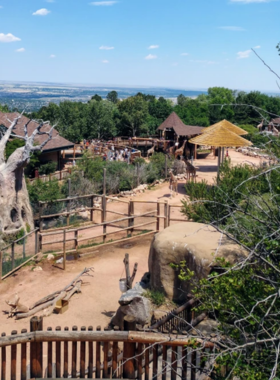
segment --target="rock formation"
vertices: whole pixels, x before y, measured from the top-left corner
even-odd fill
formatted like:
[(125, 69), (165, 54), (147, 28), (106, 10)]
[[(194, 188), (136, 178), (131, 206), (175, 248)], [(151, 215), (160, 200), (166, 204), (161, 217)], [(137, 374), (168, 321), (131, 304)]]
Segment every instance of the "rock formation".
[(176, 302), (185, 301), (187, 293), (191, 292), (191, 285), (187, 282), (183, 282), (178, 279), (178, 272), (171, 268), (170, 263), (178, 264), (185, 260), (188, 268), (195, 273), (195, 276), (199, 279), (207, 277), (215, 265), (214, 262), (216, 257), (223, 257), (228, 261), (232, 263), (236, 262), (246, 255), (246, 251), (241, 247), (219, 232), (214, 228), (205, 224), (188, 222), (190, 223), (179, 223), (171, 226), (156, 235), (153, 240), (151, 245), (149, 257), (149, 267), (151, 288), (165, 293), (168, 298)]

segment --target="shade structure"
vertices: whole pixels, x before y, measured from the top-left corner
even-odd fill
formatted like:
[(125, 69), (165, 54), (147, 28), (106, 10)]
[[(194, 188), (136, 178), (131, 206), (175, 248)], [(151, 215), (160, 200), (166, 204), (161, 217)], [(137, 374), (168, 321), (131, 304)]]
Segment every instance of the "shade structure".
[(248, 133), (248, 132), (239, 127), (224, 119), (224, 120), (221, 121), (212, 125), (212, 126), (204, 128), (202, 131), (204, 133), (210, 131), (215, 128), (219, 125), (240, 136), (249, 134)]
[(209, 145), (215, 147), (242, 147), (254, 145), (251, 142), (243, 138), (232, 132), (228, 129), (219, 124), (205, 132), (201, 135), (193, 138), (189, 142), (191, 143), (199, 145)]

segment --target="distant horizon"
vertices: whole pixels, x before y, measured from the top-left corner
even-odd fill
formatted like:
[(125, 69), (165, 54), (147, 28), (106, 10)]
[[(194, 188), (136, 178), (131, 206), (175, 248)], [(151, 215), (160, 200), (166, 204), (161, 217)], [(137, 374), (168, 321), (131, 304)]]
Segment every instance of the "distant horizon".
[[(177, 90), (188, 91), (203, 92), (207, 92), (210, 87), (198, 87), (163, 86), (141, 85), (112, 84), (96, 83), (90, 83), (68, 82), (63, 82), (41, 81), (37, 81), (15, 80), (6, 80), (0, 79), (0, 83), (11, 84), (26, 84), (35, 85), (33, 84), (42, 85), (46, 85), (48, 86), (53, 85), (60, 86), (64, 86), (68, 87), (73, 86), (80, 88), (82, 87), (87, 88), (103, 88), (103, 89), (108, 87), (108, 92), (111, 89), (119, 88), (128, 89), (164, 89)], [(232, 88), (225, 86), (216, 85), (211, 87), (222, 87), (227, 88), (233, 91), (242, 91), (249, 92), (258, 91), (262, 93), (280, 95), (280, 91), (270, 90), (251, 89), (237, 88)]]

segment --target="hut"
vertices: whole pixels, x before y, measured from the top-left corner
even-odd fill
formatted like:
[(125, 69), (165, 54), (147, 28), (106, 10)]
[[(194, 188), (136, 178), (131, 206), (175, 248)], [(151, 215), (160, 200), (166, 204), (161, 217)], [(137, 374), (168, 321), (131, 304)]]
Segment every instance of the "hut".
[(221, 147), (223, 150), (227, 147), (242, 147), (254, 145), (251, 142), (245, 139), (233, 132), (218, 123), (217, 125), (204, 132), (203, 134), (194, 138), (190, 140), (191, 143), (199, 145), (209, 145), (218, 148), (218, 167), (219, 167), (224, 158), (224, 154), (221, 154)]
[(248, 132), (241, 128), (224, 119), (224, 120), (221, 121), (203, 129), (203, 133), (211, 131), (211, 130), (216, 128), (217, 126), (221, 126), (236, 134), (240, 136), (249, 134), (248, 133)]
[(183, 122), (175, 112), (170, 113), (172, 114), (156, 129), (160, 132), (160, 138), (169, 141), (169, 145), (172, 146), (176, 143), (178, 143), (178, 148), (184, 145), (184, 148), (188, 155), (192, 156), (195, 148), (196, 147), (188, 142), (191, 138), (202, 134), (204, 127), (196, 126), (192, 126), (184, 124)]

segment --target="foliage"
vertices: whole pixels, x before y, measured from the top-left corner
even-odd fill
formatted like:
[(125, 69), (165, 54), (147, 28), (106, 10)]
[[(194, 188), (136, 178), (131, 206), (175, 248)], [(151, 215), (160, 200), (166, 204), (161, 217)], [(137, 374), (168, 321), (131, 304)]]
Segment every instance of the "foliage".
[(159, 291), (153, 290), (148, 289), (144, 294), (145, 297), (151, 300), (151, 301), (154, 305), (159, 306), (163, 305), (165, 302), (165, 297), (164, 293), (163, 293)]
[(27, 186), (31, 205), (36, 204), (40, 201), (55, 201), (55, 200), (63, 198), (62, 195), (63, 195), (60, 188), (59, 183), (56, 179), (46, 182), (41, 181), (40, 179), (36, 179), (32, 184), (27, 182)]
[(106, 99), (107, 97), (107, 100), (113, 103), (117, 103), (119, 101), (118, 97), (118, 93), (117, 92), (113, 90), (114, 91), (112, 91), (108, 93)]
[[(218, 181), (214, 186), (209, 186), (205, 183), (187, 185), (186, 189), (190, 199), (189, 203), (183, 202), (182, 212), (194, 220), (211, 224), (229, 238), (243, 245), (248, 257), (232, 265), (223, 258), (213, 259), (215, 268), (207, 279), (198, 280), (183, 261), (180, 266), (180, 280), (193, 282), (193, 295), (200, 300), (199, 312), (206, 310), (218, 321), (218, 327), (216, 333), (219, 341), (220, 353), (216, 353), (215, 379), (231, 378), (235, 375), (242, 380), (262, 379), (266, 380), (274, 378), (280, 374), (278, 359), (279, 315), (280, 301), (279, 297), (280, 279), (280, 235), (279, 231), (280, 199), (280, 165), (264, 169), (245, 166), (232, 167), (229, 162), (225, 162), (221, 169)], [(223, 373), (222, 367), (226, 365), (227, 374)]]
[(40, 166), (39, 170), (39, 174), (42, 175), (47, 175), (55, 172), (57, 167), (57, 163), (53, 161), (51, 161), (47, 163)]

